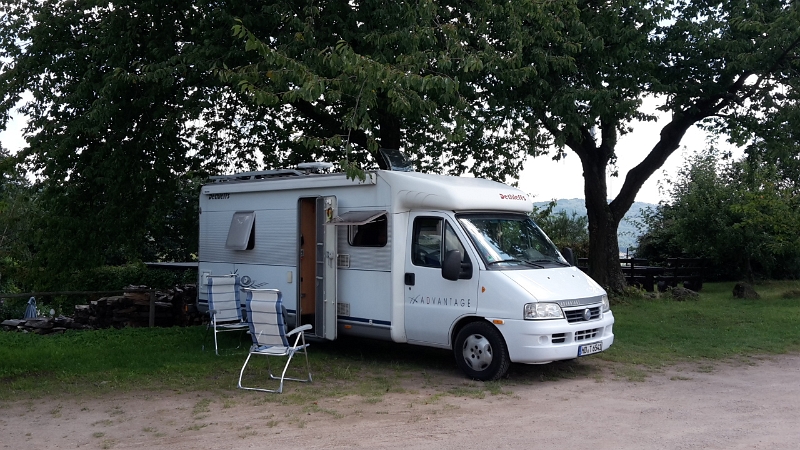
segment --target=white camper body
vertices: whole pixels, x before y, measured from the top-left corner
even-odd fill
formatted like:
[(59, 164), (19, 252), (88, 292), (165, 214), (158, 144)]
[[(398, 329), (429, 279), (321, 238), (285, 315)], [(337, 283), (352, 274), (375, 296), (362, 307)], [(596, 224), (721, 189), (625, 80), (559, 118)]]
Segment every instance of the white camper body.
[[(288, 170), (264, 174), (223, 177), (202, 187), (200, 196), (199, 305), (207, 307), (206, 276), (236, 273), (242, 286), (272, 288), (282, 291), (288, 322), (293, 325), (312, 324), (311, 336), (329, 340), (347, 334), (436, 347), (453, 349), (460, 367), (473, 378), (494, 379), (504, 374), (510, 362), (541, 363), (572, 358), (605, 350), (613, 343), (613, 319), (604, 290), (578, 269), (567, 265), (557, 250), (539, 249), (551, 259), (539, 259), (533, 245), (513, 242), (518, 226), (552, 244), (527, 217), (533, 206), (525, 193), (503, 184), (481, 179), (404, 172), (378, 171), (368, 173), (366, 181), (350, 180), (343, 174), (308, 175)], [(526, 257), (505, 255), (525, 246)]]

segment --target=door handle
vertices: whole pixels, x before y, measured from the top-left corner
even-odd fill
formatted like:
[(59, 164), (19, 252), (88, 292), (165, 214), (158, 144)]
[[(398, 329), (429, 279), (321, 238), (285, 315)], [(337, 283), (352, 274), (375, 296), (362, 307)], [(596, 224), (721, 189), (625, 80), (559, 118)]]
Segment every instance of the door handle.
[(334, 256), (333, 252), (327, 250), (326, 255), (329, 267), (333, 267), (333, 264), (335, 256)]
[(414, 286), (415, 284), (415, 274), (413, 273), (405, 273), (404, 282), (405, 280), (405, 285), (410, 286)]

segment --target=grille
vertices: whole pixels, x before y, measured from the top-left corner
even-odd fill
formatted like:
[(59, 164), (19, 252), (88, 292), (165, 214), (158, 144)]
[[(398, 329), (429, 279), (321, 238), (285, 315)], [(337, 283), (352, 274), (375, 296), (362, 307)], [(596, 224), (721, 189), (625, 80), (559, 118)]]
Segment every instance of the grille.
[(551, 342), (554, 344), (563, 343), (565, 342), (565, 333), (556, 333), (558, 334), (553, 334), (551, 338)]
[(594, 329), (584, 330), (576, 332), (574, 336), (574, 341), (580, 341), (595, 338), (598, 334), (601, 329), (599, 327)]
[[(587, 321), (584, 315), (585, 308), (578, 309), (570, 310), (565, 311), (565, 315), (568, 322), (571, 323), (583, 322)], [(590, 312), (590, 318), (587, 320), (594, 320), (599, 319), (600, 315), (600, 306), (588, 308)]]
[(337, 315), (342, 316), (350, 316), (350, 303), (338, 302), (336, 306), (337, 306)]

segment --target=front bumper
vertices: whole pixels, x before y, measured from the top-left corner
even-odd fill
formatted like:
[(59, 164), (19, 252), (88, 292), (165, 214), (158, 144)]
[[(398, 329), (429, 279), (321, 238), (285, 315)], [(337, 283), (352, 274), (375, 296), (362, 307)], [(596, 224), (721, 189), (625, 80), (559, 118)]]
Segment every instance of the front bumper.
[(603, 352), (613, 344), (614, 338), (613, 330), (614, 318), (612, 312), (608, 311), (597, 320), (574, 323), (568, 323), (565, 319), (536, 321), (530, 320), (514, 320), (504, 319), (502, 324), (496, 326), (503, 335), (507, 345), (511, 361), (517, 363), (535, 364), (577, 358), (579, 346), (596, 342), (602, 342)]

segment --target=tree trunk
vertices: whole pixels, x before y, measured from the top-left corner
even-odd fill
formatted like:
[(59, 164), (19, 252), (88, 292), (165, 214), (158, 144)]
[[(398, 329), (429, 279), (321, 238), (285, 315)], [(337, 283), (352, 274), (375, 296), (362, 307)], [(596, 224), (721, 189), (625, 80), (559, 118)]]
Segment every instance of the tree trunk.
[(621, 216), (616, 218), (607, 200), (606, 168), (608, 163), (602, 157), (596, 158), (601, 149), (593, 149), (592, 153), (580, 152), (586, 156), (581, 158), (583, 166), (585, 185), (584, 190), (589, 226), (589, 246), (588, 273), (593, 279), (610, 293), (620, 293), (626, 285), (620, 266), (617, 231)]
[(593, 135), (587, 130), (582, 130), (581, 140), (568, 140), (567, 145), (580, 157), (584, 173), (586, 206), (589, 225), (589, 275), (611, 294), (622, 292), (626, 285), (619, 261), (619, 248), (617, 235), (619, 223), (634, 202), (636, 195), (645, 181), (656, 171), (677, 148), (686, 130), (698, 120), (697, 116), (681, 116), (676, 118), (662, 129), (660, 140), (640, 164), (630, 170), (618, 195), (613, 201), (609, 202), (606, 181), (606, 169), (610, 160), (614, 153), (616, 144), (616, 130), (612, 126), (602, 128), (602, 143), (597, 146)]
[(601, 211), (594, 214), (594, 222), (590, 217), (589, 238), (589, 275), (610, 293), (620, 293), (627, 286), (621, 268), (619, 259), (618, 238), (617, 234), (619, 222), (613, 219), (608, 206)]
[(402, 136), (401, 121), (395, 116), (390, 113), (383, 110), (379, 110), (380, 142), (381, 148), (394, 149), (399, 149), (402, 142)]

